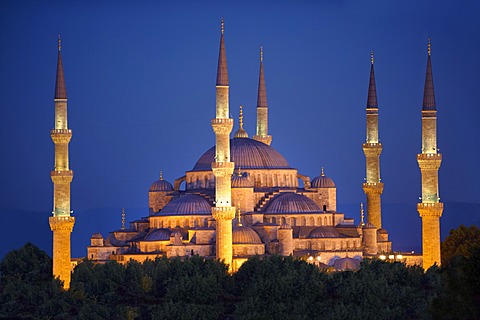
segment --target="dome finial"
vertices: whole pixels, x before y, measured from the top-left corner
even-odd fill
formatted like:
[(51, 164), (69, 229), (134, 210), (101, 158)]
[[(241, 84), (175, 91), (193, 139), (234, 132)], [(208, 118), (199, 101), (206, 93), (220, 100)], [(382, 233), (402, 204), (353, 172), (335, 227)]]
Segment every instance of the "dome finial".
[(240, 204), (237, 204), (237, 226), (242, 226), (241, 219), (241, 211)]
[(125, 211), (123, 207), (122, 209), (122, 215), (121, 215), (122, 217), (121, 221), (122, 225), (121, 230), (125, 230)]
[(361, 221), (360, 225), (363, 227), (365, 225), (364, 218), (364, 208), (363, 203), (364, 202), (360, 203), (360, 213)]
[(260, 46), (260, 62), (263, 62), (263, 46)]
[(323, 165), (321, 168), (321, 176), (325, 176), (324, 169)]
[(240, 128), (243, 128), (243, 106), (240, 105), (239, 116), (239, 124)]
[(374, 63), (374, 52), (375, 51), (371, 50), (371, 62), (372, 66)]
[(160, 171), (160, 176), (159, 180), (163, 180), (163, 171)]
[(58, 40), (58, 51), (61, 51), (61, 38), (59, 33), (57, 36), (58, 38), (57, 42)]
[(248, 134), (243, 128), (243, 106), (240, 106), (239, 117), (239, 128), (236, 133), (235, 132), (234, 138), (248, 138)]
[(431, 40), (429, 36), (428, 40), (428, 44), (427, 46), (428, 50), (427, 48), (428, 52), (428, 56), (432, 55), (431, 54)]
[(224, 19), (222, 16), (221, 21), (221, 33), (224, 34)]
[(237, 170), (237, 176), (241, 177), (242, 175), (241, 171), (241, 167), (239, 166)]

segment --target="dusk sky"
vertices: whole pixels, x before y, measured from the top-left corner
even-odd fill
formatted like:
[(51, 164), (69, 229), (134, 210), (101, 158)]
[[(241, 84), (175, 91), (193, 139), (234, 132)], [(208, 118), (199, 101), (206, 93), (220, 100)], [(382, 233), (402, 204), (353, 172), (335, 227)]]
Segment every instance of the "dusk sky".
[(245, 129), (252, 136), (255, 132), (256, 105), (259, 64), (259, 47), (263, 46), (269, 117), (269, 132), (273, 137), (272, 146), (286, 158), (290, 165), (311, 178), (320, 175), (321, 166), (337, 185), (337, 209), (359, 222), (359, 203), (365, 201), (362, 185), (365, 174), (365, 159), (362, 148), (365, 137), (365, 113), (370, 65), (370, 51), (374, 50), (381, 141), (383, 145), (381, 173), (385, 188), (382, 196), (384, 225), (396, 250), (421, 250), (421, 221), (415, 208), (421, 193), (420, 171), (415, 156), (421, 152), (421, 109), (427, 57), (427, 38), (431, 38), (433, 71), (438, 118), (438, 143), (443, 160), (439, 173), (440, 198), (446, 204), (441, 221), (442, 239), (459, 224), (480, 224), (480, 3), (476, 1), (416, 1), (100, 1), (0, 1), (0, 183), (0, 257), (30, 240), (50, 254), (52, 234), (48, 225), (53, 203), (53, 186), (49, 175), (54, 165), (54, 148), (49, 131), (54, 125), (54, 92), (57, 57), (57, 33), (62, 36), (62, 52), (68, 98), (69, 126), (74, 133), (70, 146), (70, 165), (74, 172), (71, 195), (72, 209), (77, 220), (72, 235), (72, 257), (84, 256), (92, 233), (101, 232), (104, 236), (121, 225), (121, 208), (125, 208), (128, 221), (148, 215), (148, 188), (162, 170), (165, 179), (172, 182), (192, 168), (197, 160), (216, 141), (209, 121), (215, 116), (215, 83), (220, 35), (220, 18), (225, 18), (225, 39), (230, 85), (230, 112), (238, 125), (239, 106), (243, 104)]

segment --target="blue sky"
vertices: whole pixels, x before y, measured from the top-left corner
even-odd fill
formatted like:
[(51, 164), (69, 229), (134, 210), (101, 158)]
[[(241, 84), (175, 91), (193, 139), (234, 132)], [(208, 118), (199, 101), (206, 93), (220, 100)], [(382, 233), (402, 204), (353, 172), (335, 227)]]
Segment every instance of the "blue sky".
[[(365, 115), (371, 50), (375, 50), (375, 67), (380, 119), (380, 138), (384, 146), (381, 158), (381, 173), (385, 188), (383, 196), (385, 228), (389, 230), (396, 248), (420, 247), (420, 219), (415, 207), (421, 193), (420, 174), (415, 158), (421, 147), (421, 107), (427, 55), (427, 38), (432, 38), (432, 60), (438, 116), (438, 145), (444, 158), (440, 171), (440, 197), (446, 206), (442, 220), (442, 235), (462, 223), (480, 223), (480, 143), (479, 79), (480, 65), (480, 5), (475, 1), (361, 1), (138, 1), (1, 1), (0, 8), (0, 143), (2, 169), (0, 173), (0, 211), (2, 224), (22, 235), (16, 242), (11, 240), (13, 232), (1, 235), (4, 251), (27, 241), (39, 242), (43, 250), (51, 251), (48, 218), (52, 210), (52, 186), (49, 174), (53, 167), (53, 147), (48, 131), (53, 127), (57, 34), (62, 35), (62, 51), (68, 96), (69, 126), (74, 131), (70, 147), (70, 162), (75, 174), (72, 186), (72, 209), (78, 219), (72, 242), (74, 256), (83, 255), (90, 235), (98, 230), (104, 234), (120, 226), (121, 207), (126, 207), (127, 219), (133, 220), (147, 214), (148, 188), (162, 170), (166, 179), (172, 182), (194, 166), (195, 161), (215, 143), (210, 121), (215, 111), (215, 81), (221, 17), (225, 17), (225, 36), (229, 73), (231, 114), (237, 120), (239, 104), (244, 106), (245, 128), (250, 135), (254, 135), (259, 62), (259, 45), (263, 47), (272, 144), (300, 173), (313, 177), (319, 174), (321, 166), (337, 185), (338, 210), (357, 220), (359, 203), (366, 201), (361, 186), (365, 173), (365, 161), (361, 145), (365, 139)], [(466, 212), (455, 204), (472, 204)], [(34, 213), (39, 225), (25, 218)]]

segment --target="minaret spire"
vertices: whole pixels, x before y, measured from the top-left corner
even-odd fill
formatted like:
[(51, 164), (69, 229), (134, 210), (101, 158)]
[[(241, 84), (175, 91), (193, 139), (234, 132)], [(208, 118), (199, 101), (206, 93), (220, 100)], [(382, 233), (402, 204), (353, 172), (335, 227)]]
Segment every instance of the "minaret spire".
[(259, 80), (257, 102), (257, 122), (256, 135), (252, 138), (263, 143), (270, 145), (272, 140), (272, 136), (268, 134), (268, 106), (267, 102), (265, 80), (264, 76), (263, 53), (263, 48), (261, 45), (260, 50), (260, 63)]
[(230, 161), (230, 136), (233, 126), (233, 119), (229, 118), (229, 96), (228, 75), (226, 59), (226, 54), (224, 42), (224, 22), (222, 17), (221, 28), (221, 33), (219, 59), (218, 63), (216, 87), (216, 118), (211, 121), (212, 127), (216, 137), (215, 160), (212, 164), (212, 170), (215, 177), (215, 207), (212, 208), (212, 216), (216, 221), (216, 259), (223, 260), (229, 267), (231, 271), (233, 266), (232, 227), (232, 221), (235, 217), (235, 207), (232, 206), (231, 199), (231, 179), (234, 168), (234, 163)]
[(370, 77), (366, 110), (366, 142), (362, 145), (366, 159), (366, 180), (363, 184), (363, 189), (367, 198), (367, 221), (379, 229), (382, 228), (381, 201), (381, 195), (383, 192), (384, 185), (381, 181), (380, 176), (380, 155), (382, 151), (382, 145), (379, 140), (378, 121), (378, 106), (376, 88), (374, 69), (374, 54), (371, 50), (371, 60)]
[(442, 155), (438, 151), (437, 145), (436, 126), (437, 113), (435, 101), (431, 59), (431, 44), (429, 38), (428, 43), (428, 51), (426, 75), (422, 111), (422, 153), (417, 155), (417, 161), (421, 170), (422, 182), (422, 202), (417, 204), (417, 210), (422, 220), (422, 236), (423, 266), (425, 270), (435, 264), (440, 265), (441, 261), (440, 242), (440, 218), (443, 212), (443, 203), (440, 202), (438, 182), (438, 171), (440, 167), (442, 159)]
[(224, 21), (222, 17), (221, 22), (221, 32), (220, 47), (218, 63), (217, 72), (217, 76), (216, 85), (227, 86), (229, 85), (228, 78), (227, 62), (226, 57), (226, 51), (224, 41)]
[(54, 97), (56, 99), (67, 99), (66, 87), (65, 83), (63, 65), (62, 61), (61, 48), (61, 38), (59, 34), (58, 37), (58, 41), (57, 39), (58, 47), (57, 69), (56, 76), (55, 94)]
[(61, 43), (60, 36), (58, 36), (58, 55), (56, 81), (54, 98), (55, 110), (55, 117), (54, 128), (50, 132), (51, 138), (55, 146), (55, 159), (54, 170), (50, 172), (51, 179), (54, 187), (53, 216), (49, 217), (49, 222), (53, 235), (53, 275), (61, 280), (65, 289), (69, 289), (71, 276), (70, 256), (70, 237), (76, 219), (70, 215), (70, 187), (73, 177), (73, 172), (69, 167), (69, 152), (68, 148), (72, 135), (72, 131), (68, 128), (67, 107), (67, 98), (65, 85), (61, 52)]
[(375, 79), (374, 68), (374, 53), (375, 52), (371, 51), (371, 61), (370, 78), (367, 103), (367, 108), (378, 108)]
[(434, 91), (434, 87), (432, 70), (431, 59), (431, 46), (430, 37), (428, 40), (428, 51), (427, 66), (425, 82), (424, 89), (424, 94), (423, 101), (422, 110), (436, 110), (435, 96)]

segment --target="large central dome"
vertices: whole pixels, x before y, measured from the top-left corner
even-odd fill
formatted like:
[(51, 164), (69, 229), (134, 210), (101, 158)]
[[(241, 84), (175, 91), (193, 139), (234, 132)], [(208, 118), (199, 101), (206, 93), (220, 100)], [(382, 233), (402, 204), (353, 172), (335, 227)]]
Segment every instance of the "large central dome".
[[(236, 168), (240, 167), (242, 169), (291, 169), (286, 159), (271, 146), (255, 140), (247, 138), (235, 138), (230, 140), (231, 157), (231, 161), (235, 163)], [(204, 171), (211, 170), (211, 165), (215, 160), (215, 145), (201, 156), (191, 171)]]

